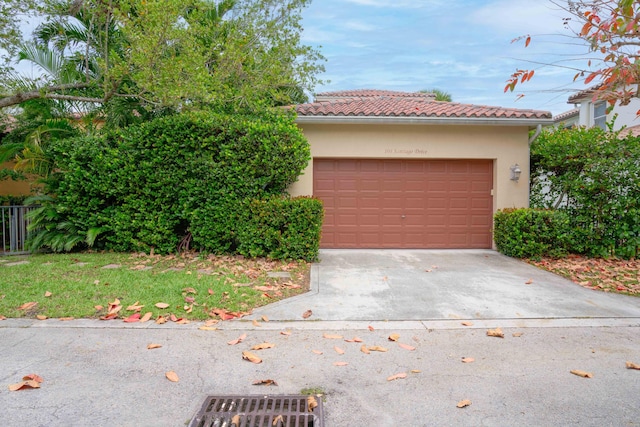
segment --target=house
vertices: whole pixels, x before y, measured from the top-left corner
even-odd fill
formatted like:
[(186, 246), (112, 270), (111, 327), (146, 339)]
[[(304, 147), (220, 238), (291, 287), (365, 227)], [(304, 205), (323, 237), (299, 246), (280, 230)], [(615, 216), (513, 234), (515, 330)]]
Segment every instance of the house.
[(640, 99), (633, 97), (628, 105), (615, 105), (611, 111), (607, 112), (607, 104), (605, 100), (593, 99), (600, 85), (597, 85), (572, 95), (568, 100), (568, 104), (574, 104), (574, 109), (557, 117), (561, 117), (573, 111), (578, 110), (578, 120), (574, 123), (578, 126), (589, 127), (600, 127), (607, 130), (607, 123), (613, 123), (613, 129), (614, 131), (626, 128), (635, 134), (640, 133), (640, 125), (640, 117), (638, 113), (640, 110)]
[(289, 190), (292, 195), (312, 195), (324, 201), (325, 215), (321, 244), (322, 248), (492, 248), (492, 218), (497, 209), (529, 206), (529, 130), (553, 124), (551, 112), (434, 101), (430, 94), (372, 90), (355, 90), (319, 94), (314, 102), (296, 106), (297, 122), (310, 143), (312, 159), (305, 171)]

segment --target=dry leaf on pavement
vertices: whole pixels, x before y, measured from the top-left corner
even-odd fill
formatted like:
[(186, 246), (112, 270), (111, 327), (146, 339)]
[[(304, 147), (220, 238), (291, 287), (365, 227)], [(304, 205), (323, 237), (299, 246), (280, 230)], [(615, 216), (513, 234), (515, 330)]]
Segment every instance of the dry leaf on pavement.
[(262, 359), (261, 359), (256, 355), (250, 352), (246, 351), (245, 351), (243, 352), (242, 353), (242, 358), (255, 364), (258, 364), (262, 362)]
[(461, 401), (456, 405), (459, 408), (463, 408), (471, 405), (472, 402), (470, 400), (466, 399)]
[(336, 362), (334, 362), (333, 365), (336, 366), (347, 366), (348, 364), (348, 362), (340, 361)]
[(369, 325), (368, 328), (369, 330), (373, 332), (375, 329), (373, 326)]
[(219, 329), (217, 327), (209, 326), (201, 326), (197, 329), (207, 331), (215, 331)]
[(302, 316), (304, 319), (309, 318), (312, 314), (312, 310), (309, 310), (305, 311), (302, 315)]
[(336, 353), (341, 354), (341, 355), (345, 353), (346, 352), (342, 349), (336, 346), (334, 346), (334, 349)]
[(322, 351), (313, 349), (312, 351), (313, 353), (318, 355), (322, 355), (323, 353)]
[(147, 345), (147, 349), (154, 349), (161, 348), (162, 346), (161, 344), (151, 343)]
[(323, 338), (330, 339), (343, 339), (343, 336), (334, 334), (330, 334), (324, 333), (323, 336)]
[(471, 363), (475, 361), (475, 359), (471, 357), (463, 357), (462, 360), (463, 363)]
[(346, 339), (343, 341), (348, 342), (353, 342), (360, 343), (364, 341), (357, 336), (351, 339)]
[(487, 331), (487, 336), (494, 337), (504, 338), (504, 334), (500, 327), (495, 329), (491, 329)]
[(640, 365), (633, 363), (634, 362), (627, 361), (626, 364), (627, 369), (629, 369), (640, 370)]
[(43, 315), (38, 315), (35, 317), (39, 320), (46, 320), (47, 318), (47, 316)]
[(371, 346), (367, 348), (369, 349), (367, 350), (371, 351), (386, 352), (388, 351), (387, 348), (386, 348), (379, 346)]
[(387, 378), (387, 381), (392, 381), (398, 379), (403, 379), (407, 377), (407, 374), (403, 372), (404, 373), (399, 373), (391, 376)]
[(143, 323), (146, 322), (150, 320), (152, 316), (152, 312), (147, 312), (140, 318), (139, 322)]
[(406, 350), (410, 351), (414, 351), (416, 348), (416, 347), (406, 344), (402, 343), (398, 343), (398, 346)]
[(165, 373), (165, 375), (168, 380), (172, 382), (179, 382), (179, 378), (177, 374), (173, 371), (169, 371)]
[(254, 385), (261, 385), (274, 386), (278, 386), (277, 382), (275, 380), (269, 379), (265, 379), (261, 380), (257, 380), (252, 383)]
[(24, 389), (29, 389), (40, 388), (40, 384), (36, 381), (32, 380), (26, 380), (28, 381), (23, 381), (19, 383), (9, 385), (8, 387), (10, 391), (16, 391)]
[(242, 335), (237, 338), (237, 339), (227, 342), (228, 345), (236, 345), (243, 341), (247, 336), (246, 334), (242, 334)]
[(388, 340), (391, 341), (399, 341), (397, 340), (401, 337), (399, 336), (401, 335), (393, 333), (395, 334), (393, 334), (389, 335)]
[(370, 352), (366, 345), (362, 345), (360, 350), (362, 350), (360, 351), (366, 354), (370, 354)]
[(592, 378), (593, 376), (593, 374), (585, 371), (579, 370), (571, 370), (570, 373), (585, 378)]
[(36, 374), (28, 374), (21, 379), (24, 381), (35, 381), (39, 383), (41, 383), (44, 381), (42, 377)]
[(464, 321), (460, 323), (464, 326), (473, 326), (473, 322), (469, 321)]
[(252, 348), (251, 346), (251, 350), (260, 350), (272, 348), (276, 345), (275, 344), (267, 342), (263, 342), (263, 343), (255, 345)]
[(269, 322), (269, 318), (265, 315), (264, 315), (260, 317), (262, 318), (261, 319), (265, 322)]

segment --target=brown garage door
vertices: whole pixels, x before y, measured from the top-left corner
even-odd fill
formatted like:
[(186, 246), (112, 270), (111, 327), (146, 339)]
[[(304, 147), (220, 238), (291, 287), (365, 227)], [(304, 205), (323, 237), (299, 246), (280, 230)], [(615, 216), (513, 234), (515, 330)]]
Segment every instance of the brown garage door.
[(363, 159), (314, 159), (314, 195), (324, 201), (325, 215), (321, 247), (326, 248), (490, 248), (491, 244), (493, 164), (491, 160), (385, 160)]

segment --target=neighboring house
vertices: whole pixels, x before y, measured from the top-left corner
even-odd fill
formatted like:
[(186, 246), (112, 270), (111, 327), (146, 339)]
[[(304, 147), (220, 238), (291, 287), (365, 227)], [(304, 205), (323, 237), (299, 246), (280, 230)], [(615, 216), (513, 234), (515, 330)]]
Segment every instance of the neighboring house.
[(500, 208), (527, 207), (529, 202), (529, 130), (554, 123), (550, 112), (433, 101), (431, 94), (370, 90), (358, 90), (319, 94), (315, 102), (296, 106), (297, 122), (310, 143), (312, 159), (304, 173), (289, 190), (292, 195), (312, 195), (324, 201), (325, 215), (321, 244), (322, 248), (492, 248), (493, 214)]
[[(598, 127), (607, 130), (607, 123), (613, 122), (613, 130), (619, 130), (625, 127), (632, 131), (637, 133), (638, 129), (633, 130), (632, 128), (640, 125), (640, 117), (637, 115), (640, 110), (640, 99), (634, 97), (629, 104), (624, 106), (617, 105), (608, 113), (606, 101), (598, 100), (594, 100), (594, 96), (599, 86), (595, 86), (579, 92), (575, 94), (568, 99), (568, 104), (573, 104), (579, 110), (579, 116), (576, 125), (587, 127)], [(560, 116), (570, 113), (568, 112)]]
[(574, 108), (570, 110), (560, 114), (553, 117), (554, 124), (552, 124), (556, 127), (567, 128), (571, 128), (579, 125), (579, 118), (580, 108)]

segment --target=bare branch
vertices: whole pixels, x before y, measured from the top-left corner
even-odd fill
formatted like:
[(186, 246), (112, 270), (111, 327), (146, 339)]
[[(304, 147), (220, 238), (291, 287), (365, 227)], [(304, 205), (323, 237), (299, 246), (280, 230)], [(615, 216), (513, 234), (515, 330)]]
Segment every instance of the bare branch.
[[(66, 95), (56, 94), (55, 92), (73, 89), (80, 89), (88, 87), (89, 83), (81, 82), (83, 83), (63, 84), (50, 86), (36, 90), (25, 92), (20, 92), (0, 99), (0, 108), (3, 108), (16, 105), (26, 101), (43, 98), (58, 99), (63, 99), (61, 98), (54, 98), (54, 96), (64, 96)], [(88, 101), (92, 103), (96, 101)]]

